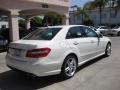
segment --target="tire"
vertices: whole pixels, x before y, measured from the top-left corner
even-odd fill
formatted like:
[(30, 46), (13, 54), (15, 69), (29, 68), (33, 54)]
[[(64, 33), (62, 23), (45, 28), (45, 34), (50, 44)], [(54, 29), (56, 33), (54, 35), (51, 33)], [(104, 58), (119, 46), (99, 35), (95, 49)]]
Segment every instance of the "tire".
[(120, 32), (118, 32), (117, 36), (120, 36)]
[(70, 55), (66, 57), (62, 66), (61, 73), (62, 78), (67, 79), (73, 77), (75, 75), (77, 67), (77, 59), (74, 55)]
[(111, 47), (111, 43), (108, 43), (105, 50), (105, 56), (107, 57), (111, 55), (111, 51), (112, 51)]

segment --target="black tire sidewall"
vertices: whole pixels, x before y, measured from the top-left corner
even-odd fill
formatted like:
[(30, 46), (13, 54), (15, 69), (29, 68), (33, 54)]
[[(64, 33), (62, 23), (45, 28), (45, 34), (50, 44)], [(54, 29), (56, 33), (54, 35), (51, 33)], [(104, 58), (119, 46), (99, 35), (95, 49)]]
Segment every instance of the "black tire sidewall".
[(110, 45), (111, 48), (111, 43), (108, 43), (106, 47), (105, 53), (105, 57), (106, 55), (107, 57), (111, 55), (112, 54), (108, 55), (108, 53), (107, 49)]
[(117, 36), (120, 36), (120, 32), (118, 32)]

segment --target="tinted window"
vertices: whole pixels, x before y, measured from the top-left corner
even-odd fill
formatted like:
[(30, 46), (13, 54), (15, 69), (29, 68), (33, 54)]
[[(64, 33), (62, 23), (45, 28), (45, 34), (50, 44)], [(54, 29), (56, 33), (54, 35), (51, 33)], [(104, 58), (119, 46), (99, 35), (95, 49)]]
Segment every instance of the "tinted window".
[(81, 27), (74, 27), (70, 28), (67, 34), (66, 39), (77, 38), (83, 37), (83, 31)]
[(89, 28), (85, 27), (84, 30), (86, 37), (97, 37), (97, 36), (96, 32)]
[(62, 29), (60, 28), (45, 28), (47, 29), (42, 29), (34, 31), (28, 35), (24, 38), (22, 39), (27, 40), (52, 40), (57, 33)]

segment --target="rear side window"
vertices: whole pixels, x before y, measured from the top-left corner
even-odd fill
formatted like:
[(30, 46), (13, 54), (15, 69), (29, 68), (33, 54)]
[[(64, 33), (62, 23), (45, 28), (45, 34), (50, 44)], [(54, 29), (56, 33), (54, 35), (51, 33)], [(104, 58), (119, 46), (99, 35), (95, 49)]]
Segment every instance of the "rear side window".
[(52, 40), (55, 36), (61, 29), (62, 28), (47, 28), (45, 29), (40, 29), (33, 32), (28, 35), (24, 38), (22, 39), (27, 40)]
[(74, 27), (70, 28), (66, 36), (66, 39), (70, 39), (79, 38), (83, 37), (83, 32), (82, 27), (78, 26), (76, 27)]

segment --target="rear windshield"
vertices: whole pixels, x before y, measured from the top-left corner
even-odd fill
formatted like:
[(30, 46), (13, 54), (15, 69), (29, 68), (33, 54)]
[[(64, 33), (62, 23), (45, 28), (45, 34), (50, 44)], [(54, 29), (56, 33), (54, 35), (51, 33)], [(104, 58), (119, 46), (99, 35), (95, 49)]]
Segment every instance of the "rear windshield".
[(25, 40), (52, 40), (55, 36), (61, 29), (62, 28), (46, 28), (44, 29), (39, 29), (35, 31), (34, 31), (22, 39)]

